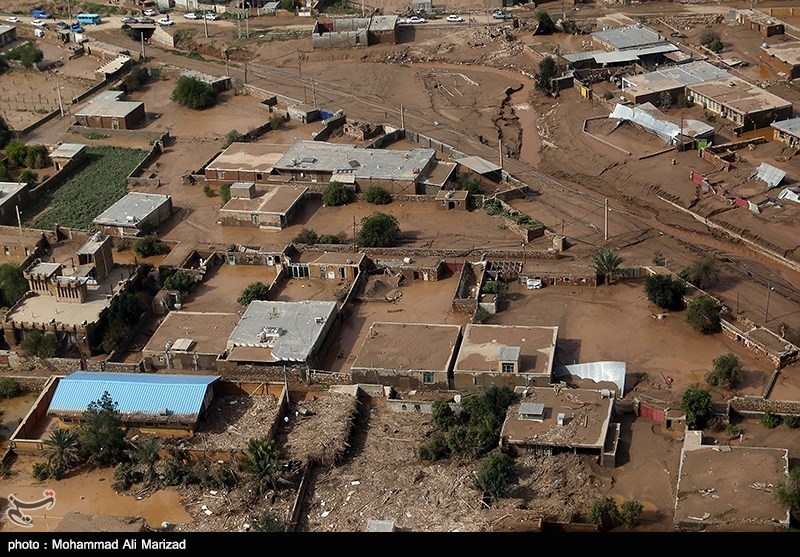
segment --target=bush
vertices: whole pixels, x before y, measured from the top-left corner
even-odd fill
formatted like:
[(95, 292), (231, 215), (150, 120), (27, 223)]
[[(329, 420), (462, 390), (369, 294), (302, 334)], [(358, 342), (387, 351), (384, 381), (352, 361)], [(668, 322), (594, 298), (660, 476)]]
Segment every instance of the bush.
[(683, 297), (686, 292), (686, 286), (684, 282), (677, 278), (673, 279), (670, 275), (655, 274), (647, 277), (645, 284), (645, 290), (648, 300), (661, 308), (668, 309), (675, 309), (680, 308), (683, 304)]
[(196, 110), (204, 109), (216, 103), (217, 97), (217, 93), (212, 85), (194, 77), (182, 76), (178, 80), (176, 86), (171, 95), (171, 100), (188, 108)]
[(233, 143), (244, 142), (248, 142), (248, 136), (239, 132), (238, 130), (232, 128), (226, 135), (222, 145), (222, 149), (226, 149)]
[(29, 188), (34, 188), (38, 183), (38, 174), (30, 168), (25, 168), (19, 175), (18, 180), (19, 182), (27, 184)]
[(386, 190), (378, 186), (371, 186), (367, 191), (365, 195), (366, 202), (376, 205), (383, 205), (391, 203), (392, 197), (390, 193)]
[(28, 282), (21, 267), (12, 263), (4, 263), (0, 265), (0, 304), (3, 307), (10, 307), (16, 303), (28, 290)]
[(638, 525), (640, 516), (644, 509), (644, 505), (640, 502), (635, 500), (625, 500), (622, 505), (620, 511), (621, 518), (624, 523), (630, 527), (634, 527)]
[(243, 306), (248, 306), (253, 300), (268, 300), (269, 286), (264, 283), (259, 281), (250, 284), (245, 287), (237, 299), (237, 303)]
[(149, 79), (149, 71), (145, 66), (139, 65), (134, 65), (131, 69), (127, 76), (124, 78), (123, 82), (126, 92), (133, 92), (139, 90)]
[(706, 380), (710, 386), (718, 386), (727, 389), (734, 387), (741, 381), (742, 375), (742, 363), (734, 353), (728, 353), (719, 356), (713, 362), (713, 370), (706, 375)]
[(342, 183), (334, 181), (331, 181), (325, 188), (322, 195), (323, 204), (327, 206), (341, 206), (351, 202), (354, 198), (354, 189)]
[(22, 391), (20, 383), (15, 380), (11, 378), (2, 378), (0, 381), (0, 399), (11, 398), (18, 396)]
[(152, 236), (147, 236), (136, 241), (133, 248), (137, 255), (144, 257), (150, 257), (156, 255), (162, 255), (169, 252), (169, 247), (163, 242)]
[(43, 52), (31, 42), (27, 42), (8, 51), (4, 56), (5, 60), (18, 60), (25, 68), (32, 68), (37, 63), (43, 59)]
[(508, 287), (506, 283), (502, 281), (491, 280), (486, 282), (483, 287), (483, 292), (486, 293), (501, 295), (507, 291)]
[(293, 238), (292, 242), (296, 244), (300, 244), (313, 245), (319, 241), (319, 237), (315, 230), (303, 228), (298, 234), (297, 236)]
[(761, 420), (761, 424), (765, 427), (769, 429), (773, 429), (779, 426), (783, 421), (781, 416), (773, 413), (768, 409), (763, 415)]
[(473, 323), (482, 324), (486, 322), (491, 316), (490, 312), (483, 307), (478, 305), (474, 314), (473, 319)]
[(175, 290), (184, 293), (188, 293), (193, 287), (197, 281), (194, 276), (183, 271), (179, 270), (165, 279), (164, 282), (164, 288), (167, 290)]
[(513, 459), (499, 449), (494, 449), (486, 458), (481, 465), (473, 484), (473, 487), (482, 491), (491, 501), (495, 501), (506, 496), (510, 486), (516, 478), (516, 473)]
[(717, 301), (707, 295), (703, 295), (698, 298), (693, 299), (688, 302), (686, 313), (686, 321), (694, 328), (705, 335), (719, 331), (721, 327), (721, 320), (720, 315), (721, 309)]
[(220, 195), (223, 205), (227, 203), (231, 200), (230, 188), (232, 184), (227, 183), (220, 186)]
[(797, 429), (800, 425), (800, 416), (791, 415), (784, 417), (783, 421), (788, 428), (793, 429)]
[(605, 496), (594, 503), (591, 508), (589, 514), (589, 518), (592, 523), (596, 525), (599, 530), (609, 530), (623, 523), (623, 519), (621, 514), (614, 499), (609, 496)]
[(285, 530), (285, 526), (281, 520), (269, 511), (263, 511), (254, 521), (252, 527), (253, 531), (258, 532), (282, 532)]
[(394, 247), (398, 242), (400, 238), (400, 232), (399, 223), (393, 215), (377, 212), (369, 216), (363, 218), (361, 222), (361, 228), (358, 234), (358, 244), (363, 247)]
[(35, 479), (39, 481), (43, 481), (49, 479), (52, 475), (52, 471), (51, 467), (48, 463), (42, 462), (38, 462), (33, 465), (32, 470), (32, 475)]
[(730, 437), (735, 437), (740, 435), (741, 433), (741, 427), (737, 425), (733, 424), (728, 424), (725, 428), (725, 433)]
[(320, 235), (316, 243), (319, 244), (329, 244), (334, 245), (341, 244), (342, 242), (341, 238), (337, 235), (328, 234)]
[(421, 444), (418, 450), (418, 455), (421, 460), (437, 461), (447, 457), (450, 451), (446, 435), (441, 431), (435, 431), (426, 441)]
[(126, 491), (136, 484), (142, 481), (142, 474), (136, 471), (133, 465), (127, 462), (124, 462), (117, 465), (113, 475), (114, 480), (112, 487), (115, 491), (120, 492)]

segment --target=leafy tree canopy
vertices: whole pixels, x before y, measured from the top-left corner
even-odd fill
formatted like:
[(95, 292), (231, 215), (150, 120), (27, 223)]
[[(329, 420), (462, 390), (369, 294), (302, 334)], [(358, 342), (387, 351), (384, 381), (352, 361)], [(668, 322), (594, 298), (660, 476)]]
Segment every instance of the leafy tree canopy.
[(645, 284), (645, 292), (649, 301), (664, 309), (677, 309), (681, 307), (683, 303), (683, 297), (686, 292), (686, 285), (682, 280), (663, 274), (655, 274), (647, 277)]
[(393, 215), (377, 212), (369, 216), (363, 218), (361, 222), (361, 228), (358, 233), (358, 244), (363, 247), (392, 247), (396, 245), (400, 238), (401, 233), (397, 219)]
[(602, 248), (593, 256), (592, 260), (593, 266), (597, 274), (603, 278), (608, 285), (612, 279), (618, 275), (624, 259), (615, 252), (606, 248)]
[(18, 266), (11, 263), (0, 264), (0, 303), (4, 307), (10, 307), (18, 301), (28, 290), (28, 280), (24, 277), (23, 270)]
[(250, 284), (245, 287), (237, 299), (237, 303), (243, 306), (248, 306), (253, 300), (268, 300), (269, 286), (262, 282), (258, 281)]
[(354, 189), (340, 182), (332, 181), (331, 180), (325, 188), (322, 195), (323, 204), (330, 206), (339, 206), (344, 205), (350, 202), (354, 199)]
[(188, 108), (197, 110), (206, 108), (216, 103), (217, 97), (217, 93), (212, 85), (194, 77), (186, 76), (181, 76), (178, 80), (176, 86), (171, 95), (171, 100)]
[(536, 81), (536, 88), (541, 91), (546, 92), (551, 92), (551, 81), (557, 74), (557, 66), (555, 61), (551, 56), (547, 56), (542, 60), (540, 62), (538, 68), (538, 73)]
[(716, 285), (720, 279), (720, 273), (718, 264), (715, 258), (710, 256), (705, 256), (695, 261), (680, 273), (681, 278), (701, 289), (705, 290)]
[(124, 461), (127, 445), (125, 439), (125, 432), (122, 426), (122, 421), (117, 404), (106, 390), (99, 400), (91, 402), (84, 413), (78, 429), (80, 449), (81, 454), (85, 459), (96, 462), (102, 465), (114, 465)]
[(742, 364), (738, 357), (732, 353), (728, 353), (719, 356), (713, 360), (713, 370), (706, 375), (706, 380), (710, 386), (718, 386), (727, 389), (734, 387), (740, 383), (743, 373)]
[(688, 302), (686, 313), (686, 321), (694, 328), (698, 331), (704, 334), (708, 334), (719, 331), (721, 326), (721, 319), (720, 315), (721, 309), (717, 301), (707, 295), (703, 295)]
[(698, 385), (692, 385), (687, 388), (682, 397), (681, 407), (686, 414), (686, 424), (689, 429), (703, 429), (712, 415), (713, 411), (713, 403), (710, 392), (702, 388)]

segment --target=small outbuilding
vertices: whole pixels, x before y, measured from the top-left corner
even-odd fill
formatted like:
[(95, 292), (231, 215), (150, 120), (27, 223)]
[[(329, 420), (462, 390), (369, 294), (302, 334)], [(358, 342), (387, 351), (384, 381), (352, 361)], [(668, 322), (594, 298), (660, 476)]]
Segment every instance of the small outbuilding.
[(173, 211), (172, 196), (139, 192), (130, 192), (94, 219), (96, 229), (110, 235), (121, 236), (138, 236), (155, 229), (172, 215)]

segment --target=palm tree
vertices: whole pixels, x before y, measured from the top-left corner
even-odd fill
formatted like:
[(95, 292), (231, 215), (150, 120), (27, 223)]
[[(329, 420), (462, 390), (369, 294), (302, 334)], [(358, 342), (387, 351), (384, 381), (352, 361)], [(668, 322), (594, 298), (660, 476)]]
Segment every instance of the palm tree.
[(144, 477), (144, 483), (149, 484), (156, 478), (155, 463), (158, 459), (158, 453), (162, 444), (162, 439), (155, 436), (145, 436), (132, 443), (132, 447), (128, 452), (129, 456), (137, 463), (145, 466)]
[(694, 285), (699, 288), (704, 290), (717, 284), (720, 279), (720, 271), (716, 259), (711, 256), (704, 256), (694, 262), (681, 273), (681, 278)]
[(606, 284), (609, 284), (614, 277), (618, 275), (621, 266), (623, 262), (623, 258), (608, 248), (603, 248), (593, 256), (592, 262), (597, 274), (603, 277)]
[(273, 440), (265, 438), (251, 438), (245, 451), (245, 456), (242, 462), (242, 467), (245, 472), (251, 475), (258, 495), (264, 495), (269, 489), (276, 490), (281, 468), (279, 460), (279, 449)]
[(45, 449), (48, 456), (48, 462), (55, 478), (58, 479), (75, 464), (80, 460), (79, 453), (79, 445), (78, 434), (66, 428), (57, 428), (51, 432), (49, 438), (44, 441)]

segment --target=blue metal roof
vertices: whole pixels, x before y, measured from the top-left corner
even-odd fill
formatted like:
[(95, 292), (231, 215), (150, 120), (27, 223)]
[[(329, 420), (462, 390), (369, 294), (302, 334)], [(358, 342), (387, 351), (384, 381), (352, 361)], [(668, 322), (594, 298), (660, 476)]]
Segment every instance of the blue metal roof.
[(77, 371), (59, 380), (47, 413), (81, 413), (87, 409), (90, 403), (99, 400), (103, 395), (107, 391), (123, 416), (127, 414), (148, 414), (159, 415), (165, 408), (172, 415), (199, 415), (208, 386), (222, 376), (102, 372)]

